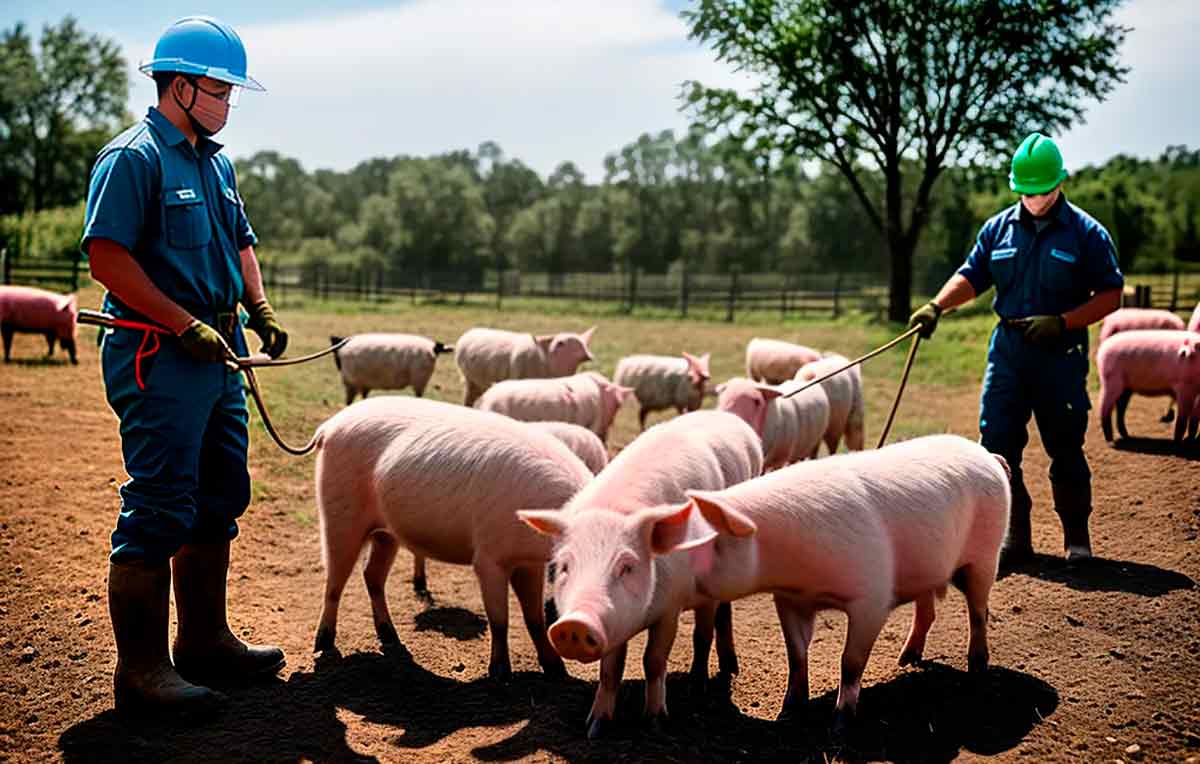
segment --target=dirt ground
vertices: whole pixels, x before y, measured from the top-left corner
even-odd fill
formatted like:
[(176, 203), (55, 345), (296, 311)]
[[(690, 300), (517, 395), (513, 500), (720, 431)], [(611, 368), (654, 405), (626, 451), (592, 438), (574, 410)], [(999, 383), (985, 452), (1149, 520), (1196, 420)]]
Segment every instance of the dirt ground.
[[(1162, 400), (1134, 400), (1130, 430), (1150, 437), (1110, 448), (1093, 424), (1086, 449), (1096, 478), (1093, 541), (1100, 560), (1073, 570), (1060, 561), (1061, 533), (1050, 509), (1045, 457), (1035, 436), (1026, 455), (1039, 560), (998, 583), (991, 598), (991, 671), (979, 680), (965, 674), (966, 617), (962, 597), (953, 591), (941, 607), (922, 666), (901, 670), (895, 662), (912, 614), (908, 605), (893, 614), (868, 665), (860, 707), (862, 720), (850, 741), (833, 740), (826, 730), (835, 697), (844, 618), (833, 612), (820, 617), (812, 651), (812, 704), (805, 720), (785, 725), (774, 721), (786, 684), (786, 654), (770, 599), (744, 599), (733, 607), (741, 670), (731, 684), (693, 688), (684, 675), (691, 658), (689, 618), (673, 651), (667, 701), (673, 718), (663, 734), (651, 734), (639, 722), (643, 688), (639, 642), (632, 648), (613, 737), (589, 744), (583, 724), (596, 680), (596, 666), (571, 665), (567, 682), (543, 680), (514, 602), (510, 639), (517, 676), (503, 687), (486, 680), (487, 636), (476, 584), (469, 569), (431, 564), (432, 606), (416, 598), (408, 585), (408, 557), (400, 555), (388, 593), (399, 633), (411, 656), (384, 655), (377, 646), (364, 587), (350, 581), (338, 627), (342, 657), (315, 662), (311, 650), (323, 582), (317, 527), (295, 508), (312, 505), (311, 463), (272, 483), (244, 517), (230, 576), (231, 622), (244, 637), (285, 647), (289, 663), (276, 680), (234, 692), (232, 707), (217, 723), (195, 728), (124, 724), (112, 711), (111, 672), (116, 660), (105, 598), (106, 559), (123, 473), (115, 418), (104, 402), (95, 345), (81, 331), (80, 366), (36, 359), (0, 367), (0, 757), (7, 760), (128, 761), (694, 761), (835, 760), (1200, 761), (1200, 544), (1200, 454), (1176, 455), (1167, 440), (1170, 426), (1158, 423)], [(916, 387), (906, 393), (906, 410), (952, 409), (952, 431), (975, 436), (976, 391), (946, 401)], [(38, 358), (40, 339), (26, 336), (15, 348), (24, 359)]]

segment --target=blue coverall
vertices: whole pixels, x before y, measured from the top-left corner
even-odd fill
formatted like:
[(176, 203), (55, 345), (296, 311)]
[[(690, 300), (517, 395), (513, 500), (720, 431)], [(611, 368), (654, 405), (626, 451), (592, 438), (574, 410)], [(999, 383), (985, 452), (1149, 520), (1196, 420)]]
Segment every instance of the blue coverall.
[(1027, 520), (1032, 503), (1023, 481), (1021, 462), (1031, 413), (1035, 418), (1050, 461), (1050, 476), (1057, 511), (1065, 522), (1085, 522), (1091, 510), (1090, 472), (1083, 449), (1090, 405), (1087, 389), (1088, 339), (1087, 329), (1066, 330), (1057, 345), (1042, 348), (1025, 340), (1021, 328), (1007, 322), (1035, 315), (1060, 315), (1084, 305), (1094, 293), (1123, 287), (1124, 281), (1111, 237), (1101, 224), (1061, 196), (1047, 216), (1038, 221), (1018, 202), (985, 222), (971, 252), (958, 271), (980, 295), (994, 284), (996, 291), (993, 308), (1001, 320), (991, 335), (980, 406), (981, 442), (988, 450), (1005, 457), (1012, 471), (1014, 522), (1021, 512)]
[[(158, 352), (136, 364), (135, 358), (145, 338), (151, 348), (154, 340), (136, 329), (108, 329), (102, 341), (101, 359), (107, 400), (119, 419), (124, 461), (130, 479), (120, 487), (122, 506), (112, 537), (112, 562), (140, 559), (158, 563), (171, 557), (183, 544), (232, 540), (238, 533), (237, 521), (249, 503), (247, 410), (240, 375), (221, 364), (196, 362), (185, 353), (175, 337), (161, 334)], [(239, 251), (257, 242), (237, 191), (234, 167), (217, 142), (200, 136), (195, 146), (153, 106), (144, 119), (111, 141), (99, 154), (91, 174), (82, 247), (85, 254), (92, 239), (110, 239), (126, 249), (158, 288), (198, 319), (221, 331), (237, 355), (246, 355), (246, 343), (234, 316), (244, 290)], [(121, 318), (149, 322), (110, 293), (104, 299), (105, 310)]]

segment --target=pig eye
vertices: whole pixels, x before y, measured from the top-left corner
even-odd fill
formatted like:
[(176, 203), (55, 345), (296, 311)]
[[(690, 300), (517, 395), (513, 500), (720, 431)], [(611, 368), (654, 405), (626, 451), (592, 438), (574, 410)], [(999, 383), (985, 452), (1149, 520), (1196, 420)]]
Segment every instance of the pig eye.
[(620, 578), (624, 576), (633, 572), (633, 567), (632, 563), (625, 563), (620, 566), (617, 577)]
[(565, 562), (561, 563), (557, 566), (557, 574), (564, 577), (568, 574), (568, 567)]

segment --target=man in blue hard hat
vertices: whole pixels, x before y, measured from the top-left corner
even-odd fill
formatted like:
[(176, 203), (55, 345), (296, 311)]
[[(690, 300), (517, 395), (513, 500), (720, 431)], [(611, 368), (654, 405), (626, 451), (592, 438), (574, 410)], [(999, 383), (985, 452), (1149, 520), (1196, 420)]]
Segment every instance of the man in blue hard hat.
[(1005, 458), (1011, 468), (1012, 506), (1009, 529), (1000, 564), (1008, 570), (1033, 557), (1030, 521), (1032, 501), (1023, 481), (1021, 462), (1031, 413), (1036, 419), (1042, 441), (1051, 462), (1049, 471), (1055, 510), (1062, 524), (1067, 560), (1082, 560), (1092, 556), (1088, 521), (1092, 508), (1091, 475), (1083, 449), (1090, 405), (1086, 386), (1089, 365), (1087, 327), (1119, 307), (1124, 281), (1111, 237), (1102, 225), (1067, 200), (1060, 187), (1067, 176), (1060, 151), (1054, 141), (1038, 132), (1027, 136), (1011, 159), (1010, 188), (1021, 196), (1020, 201), (985, 222), (965, 263), (945, 284), (934, 299), (911, 315), (910, 326), (923, 326), (922, 337), (931, 337), (941, 314), (995, 286), (993, 308), (1001, 319), (991, 336), (981, 399), (980, 425), (982, 445)]
[[(237, 519), (249, 504), (247, 409), (240, 376), (222, 363), (229, 349), (240, 356), (248, 353), (236, 312), (240, 303), (269, 355), (279, 357), (288, 341), (265, 295), (254, 247), (257, 240), (244, 211), (233, 166), (212, 136), (221, 130), (242, 89), (264, 90), (247, 72), (245, 48), (233, 28), (210, 17), (187, 17), (169, 26), (158, 41), (152, 59), (139, 68), (157, 82), (158, 102), (141, 121), (119, 135), (100, 151), (91, 174), (81, 248), (88, 256), (93, 277), (107, 288), (104, 309), (118, 317), (165, 328), (168, 334), (111, 328), (103, 338), (101, 357), (107, 400), (119, 419), (124, 461), (130, 479), (120, 488), (121, 508), (112, 537), (109, 574), (109, 607), (119, 659), (113, 679), (117, 711), (203, 718), (222, 707), (226, 697), (212, 687), (276, 673), (285, 663), (280, 648), (248, 645), (231, 633), (226, 616), (226, 584), (231, 540), (238, 534)], [(167, 650), (169, 598), (173, 578), (179, 628), (171, 652)]]

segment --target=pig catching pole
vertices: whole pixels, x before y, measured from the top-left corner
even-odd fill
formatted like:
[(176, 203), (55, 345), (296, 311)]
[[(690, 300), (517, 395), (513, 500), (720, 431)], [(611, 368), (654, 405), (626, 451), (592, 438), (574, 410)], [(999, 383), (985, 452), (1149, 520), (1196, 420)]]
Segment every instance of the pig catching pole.
[(887, 343), (855, 359), (835, 370), (803, 384), (795, 389), (785, 392), (781, 397), (790, 397), (826, 380), (886, 351), (899, 344), (909, 337), (913, 337), (900, 382), (890, 411), (876, 447), (878, 448), (883, 446), (889, 433), (911, 370), (921, 338), (919, 334), (922, 327), (916, 325)]
[[(349, 341), (348, 337), (326, 349), (302, 357), (285, 359), (272, 359), (265, 354), (259, 353), (244, 357), (238, 357), (221, 336), (226, 356), (224, 363), (228, 368), (243, 374), (265, 427), (278, 446), (287, 453), (299, 456), (307, 454), (315, 448), (318, 435), (314, 434), (308, 443), (298, 448), (287, 444), (275, 430), (262, 397), (254, 371), (255, 368), (287, 366), (305, 363), (335, 352)], [(117, 318), (110, 314), (86, 309), (81, 309), (78, 316), (77, 322), (107, 328), (122, 328), (142, 331), (144, 335), (135, 360), (135, 371), (139, 388), (145, 388), (141, 376), (141, 361), (157, 352), (159, 345), (158, 335), (172, 335), (170, 331), (163, 327), (148, 323)]]

